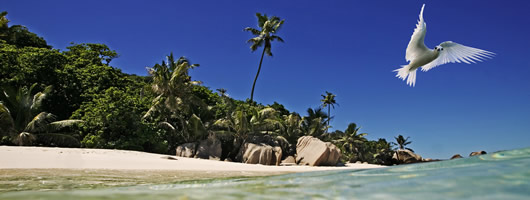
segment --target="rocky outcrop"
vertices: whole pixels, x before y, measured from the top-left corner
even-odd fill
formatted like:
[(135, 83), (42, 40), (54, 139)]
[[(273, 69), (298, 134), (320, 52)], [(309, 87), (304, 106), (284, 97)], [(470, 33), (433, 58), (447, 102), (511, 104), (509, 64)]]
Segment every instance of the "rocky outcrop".
[(197, 153), (196, 151), (195, 157), (198, 158), (214, 160), (220, 160), (222, 153), (221, 141), (213, 134), (210, 134), (207, 139), (200, 141), (200, 142), (197, 148)]
[(296, 150), (295, 151), (294, 145), (289, 144), (289, 143), (285, 138), (281, 137), (276, 137), (266, 134), (264, 135), (250, 135), (246, 140), (247, 143), (261, 144), (265, 144), (269, 145), (273, 147), (281, 147), (282, 151), (283, 159), (284, 159), (288, 156), (294, 155)]
[(340, 150), (334, 145), (328, 142), (324, 142), (316, 138), (309, 136), (304, 136), (299, 138), (296, 147), (297, 156), (296, 157), (296, 161), (299, 165), (322, 166), (336, 166), (340, 158), (341, 154)]
[(237, 156), (241, 159), (242, 163), (251, 164), (274, 165), (279, 165), (281, 160), (282, 155), (282, 151), (280, 147), (273, 147), (267, 144), (263, 144), (245, 143), (242, 147), (240, 152)]
[(456, 154), (454, 155), (450, 158), (451, 160), (454, 159), (463, 158), (460, 154)]
[(487, 154), (486, 151), (478, 151), (476, 152), (469, 153), (471, 154), (468, 156), (473, 156)]
[(280, 165), (285, 166), (289, 166), (296, 165), (296, 160), (294, 156), (288, 156), (283, 160), (281, 161)]
[(403, 149), (399, 149), (393, 154), (392, 159), (396, 164), (406, 164), (413, 163), (422, 162), (423, 160), (421, 156), (416, 154), (409, 150)]
[(177, 146), (176, 151), (176, 156), (185, 157), (194, 157), (196, 152), (196, 148), (197, 144), (195, 143), (187, 143)]

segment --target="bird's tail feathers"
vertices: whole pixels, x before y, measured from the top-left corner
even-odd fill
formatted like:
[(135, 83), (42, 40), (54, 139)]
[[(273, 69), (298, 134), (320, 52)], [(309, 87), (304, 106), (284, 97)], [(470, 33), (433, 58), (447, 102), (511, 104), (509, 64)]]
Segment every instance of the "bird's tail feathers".
[(412, 71), (410, 71), (408, 65), (402, 65), (401, 68), (394, 70), (394, 72), (397, 72), (396, 77), (397, 77), (403, 80), (407, 79), (407, 84), (410, 86), (414, 87), (416, 79), (416, 69)]

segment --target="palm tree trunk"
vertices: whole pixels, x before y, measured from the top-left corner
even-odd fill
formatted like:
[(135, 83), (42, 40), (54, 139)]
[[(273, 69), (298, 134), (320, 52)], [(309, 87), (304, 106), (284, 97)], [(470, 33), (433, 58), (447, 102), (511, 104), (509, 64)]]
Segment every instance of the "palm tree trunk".
[(331, 117), (330, 114), (330, 106), (328, 106), (328, 128), (329, 126)]
[(252, 103), (253, 101), (253, 96), (256, 82), (260, 72), (261, 68), (264, 55), (265, 51), (265, 48), (264, 48), (262, 53), (260, 61), (258, 70), (255, 78), (253, 84), (251, 94), (250, 102)]

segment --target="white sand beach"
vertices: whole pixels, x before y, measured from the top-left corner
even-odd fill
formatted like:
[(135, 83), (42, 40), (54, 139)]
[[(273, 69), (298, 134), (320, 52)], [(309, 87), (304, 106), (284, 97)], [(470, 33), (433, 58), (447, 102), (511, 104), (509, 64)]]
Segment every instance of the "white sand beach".
[(168, 155), (122, 150), (94, 149), (70, 148), (32, 147), (0, 146), (0, 169), (98, 169), (121, 170), (165, 170), (188, 171), (230, 172), (276, 172), (280, 173), (301, 172), (331, 170), (360, 169), (379, 168), (383, 166), (368, 164), (348, 164), (343, 167), (322, 167), (300, 166), (270, 166), (230, 162), (210, 160), (170, 156), (177, 159), (168, 159)]

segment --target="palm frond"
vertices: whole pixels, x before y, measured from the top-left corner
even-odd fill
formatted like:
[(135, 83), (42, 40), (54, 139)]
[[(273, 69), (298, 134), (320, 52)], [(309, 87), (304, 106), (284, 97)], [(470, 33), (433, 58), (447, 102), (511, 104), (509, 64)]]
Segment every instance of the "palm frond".
[(158, 112), (160, 108), (159, 108), (162, 103), (163, 99), (165, 99), (161, 96), (163, 95), (159, 95), (153, 100), (153, 104), (149, 109), (142, 117), (143, 120), (145, 120), (154, 116), (154, 113)]
[[(33, 101), (32, 101), (30, 109), (33, 110), (39, 110), (42, 104), (42, 102), (52, 90), (53, 87), (51, 86), (52, 85), (48, 86), (41, 92), (36, 93), (33, 97)], [(33, 88), (35, 85), (35, 84), (31, 87)]]
[[(279, 31), (281, 27), (285, 21), (286, 20), (282, 20), (278, 22), (277, 22), (274, 27), (274, 32), (278, 31), (278, 29)], [(279, 18), (276, 19), (279, 20)]]
[(248, 27), (247, 27), (243, 30), (246, 31), (250, 32), (254, 35), (259, 36), (261, 33), (262, 32), (254, 28)]
[(164, 129), (172, 131), (176, 131), (176, 129), (171, 123), (167, 122), (161, 122), (157, 125), (160, 127)]
[(48, 130), (52, 132), (58, 131), (64, 128), (73, 126), (77, 124), (84, 123), (84, 121), (82, 120), (63, 120), (59, 121), (56, 121), (48, 124)]
[(281, 37), (274, 35), (271, 36), (271, 41), (273, 41), (277, 40), (283, 43), (284, 41)]
[(219, 126), (226, 126), (230, 125), (230, 120), (222, 118), (223, 119), (219, 119), (214, 122), (214, 125)]
[(15, 128), (15, 126), (14, 121), (8, 108), (1, 102), (0, 103), (0, 127), (2, 127), (2, 132), (0, 132), (0, 136), (5, 135), (10, 135), (14, 132)]
[(24, 130), (26, 132), (32, 132), (30, 133), (38, 132), (42, 132), (46, 131), (47, 125), (55, 121), (56, 117), (56, 116), (50, 113), (45, 112), (41, 112), (32, 119), (27, 125)]
[(208, 134), (208, 133), (204, 125), (199, 117), (194, 114), (190, 117), (188, 124), (189, 126), (189, 131), (193, 137), (193, 138), (197, 139), (201, 139), (206, 137)]
[(261, 13), (256, 13), (256, 17), (258, 18), (258, 27), (264, 27), (265, 22), (268, 21), (268, 18), (266, 14), (262, 15)]

